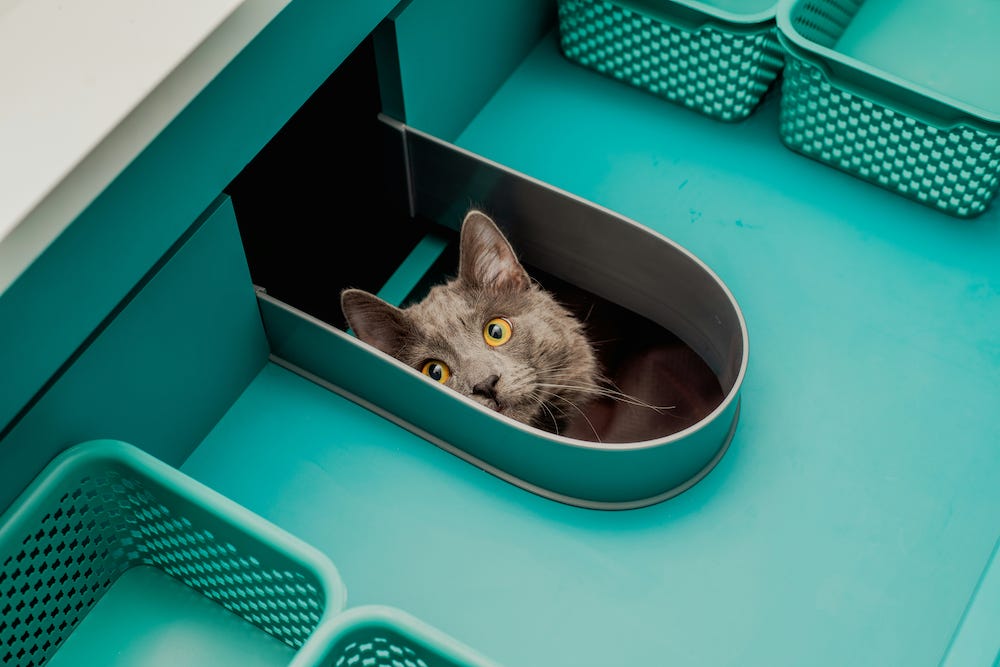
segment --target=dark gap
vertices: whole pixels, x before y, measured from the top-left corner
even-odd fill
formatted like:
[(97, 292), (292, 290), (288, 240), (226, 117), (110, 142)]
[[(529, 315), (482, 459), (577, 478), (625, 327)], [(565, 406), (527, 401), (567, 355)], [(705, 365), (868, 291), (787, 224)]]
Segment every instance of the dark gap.
[(347, 327), (339, 306), (339, 292), (346, 287), (357, 287), (376, 293), (426, 232), (428, 224), (409, 218), (405, 189), (405, 173), (397, 135), (378, 120), (381, 104), (372, 36), (365, 39), (228, 186), (225, 191), (232, 199), (252, 279), (272, 296), (339, 328)]

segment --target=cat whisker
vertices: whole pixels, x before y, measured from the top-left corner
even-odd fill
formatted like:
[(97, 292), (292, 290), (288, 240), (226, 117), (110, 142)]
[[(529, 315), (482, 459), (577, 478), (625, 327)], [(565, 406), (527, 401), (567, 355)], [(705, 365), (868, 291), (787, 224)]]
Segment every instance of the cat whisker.
[[(618, 387), (612, 379), (601, 373), (595, 373), (593, 382), (587, 386), (592, 386), (607, 389), (611, 391), (615, 391), (624, 396), (629, 396)], [(577, 375), (567, 376), (560, 373), (564, 370), (570, 370), (572, 367), (552, 367), (546, 375), (549, 379), (565, 381), (576, 379)], [(668, 406), (672, 408), (676, 406)]]
[[(533, 399), (542, 403), (558, 412), (560, 416), (566, 416), (566, 412), (555, 405), (549, 400), (543, 397), (540, 397), (536, 395), (532, 395)], [(553, 392), (549, 392), (536, 388), (535, 391), (541, 394), (545, 394), (549, 396), (557, 396)]]
[[(609, 378), (602, 376), (600, 381), (608, 385), (609, 385), (612, 391), (615, 391), (624, 396), (629, 396), (635, 400), (642, 402), (641, 400), (636, 397), (626, 394)], [(649, 407), (656, 410), (660, 414), (664, 414), (663, 410), (672, 410), (676, 409), (677, 405), (665, 406), (655, 406), (649, 405)], [(675, 415), (666, 413), (679, 419), (681, 418)]]
[(620, 338), (606, 338), (608, 339), (596, 340), (592, 340), (588, 341), (595, 346), (603, 345), (608, 343), (617, 342), (621, 340)]
[(589, 418), (581, 408), (567, 398), (558, 394), (551, 392), (543, 392), (552, 396), (556, 399), (560, 399), (568, 404), (580, 413), (583, 418), (588, 424), (593, 432), (598, 443), (603, 443), (598, 432)]
[(601, 396), (640, 407), (651, 409), (662, 414), (662, 411), (675, 409), (677, 405), (665, 406), (655, 406), (635, 397), (616, 390), (604, 387), (594, 386), (561, 384), (547, 383), (538, 383), (538, 386), (556, 389), (563, 389), (574, 390), (589, 394)]
[(530, 398), (538, 403), (549, 415), (552, 420), (553, 425), (555, 434), (559, 435), (558, 421), (545, 401), (542, 400), (531, 395)]

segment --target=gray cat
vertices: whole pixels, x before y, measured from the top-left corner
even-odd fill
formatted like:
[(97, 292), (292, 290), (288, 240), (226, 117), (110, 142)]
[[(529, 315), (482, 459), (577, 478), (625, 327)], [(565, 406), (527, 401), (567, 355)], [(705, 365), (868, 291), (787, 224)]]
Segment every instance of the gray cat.
[(467, 212), (460, 231), (459, 268), (457, 277), (433, 287), (424, 299), (402, 310), (361, 289), (345, 289), (340, 296), (343, 313), (358, 338), (484, 406), (523, 423), (552, 432), (562, 432), (573, 418), (585, 417), (584, 406), (593, 397), (603, 393), (597, 358), (581, 322), (530, 277), (497, 225), (480, 210)]

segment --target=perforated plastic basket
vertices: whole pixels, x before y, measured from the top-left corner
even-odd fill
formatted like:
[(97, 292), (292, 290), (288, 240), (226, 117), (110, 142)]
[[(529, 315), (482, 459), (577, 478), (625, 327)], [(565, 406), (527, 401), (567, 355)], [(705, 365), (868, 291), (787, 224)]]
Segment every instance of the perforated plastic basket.
[(800, 153), (960, 218), (984, 213), (1000, 186), (1000, 1), (982, 0), (782, 0), (776, 13), (780, 39), (788, 54), (781, 94), (780, 135), (784, 144)]
[(286, 665), (319, 624), (343, 608), (346, 594), (336, 568), (324, 555), (263, 519), (135, 447), (118, 441), (92, 441), (72, 447), (53, 460), (0, 519), (0, 664), (33, 667), (44, 665), (156, 666), (161, 665)]
[(499, 667), (501, 666), (445, 633), (408, 613), (394, 607), (379, 605), (366, 605), (347, 610), (317, 630), (315, 640), (297, 656), (290, 667)]
[(687, 0), (621, 0), (614, 2), (599, 0), (558, 0), (558, 22), (562, 52), (569, 59), (589, 68), (719, 120), (736, 121), (748, 117), (758, 105), (783, 66), (783, 53), (776, 36), (773, 0), (717, 0), (702, 2)]

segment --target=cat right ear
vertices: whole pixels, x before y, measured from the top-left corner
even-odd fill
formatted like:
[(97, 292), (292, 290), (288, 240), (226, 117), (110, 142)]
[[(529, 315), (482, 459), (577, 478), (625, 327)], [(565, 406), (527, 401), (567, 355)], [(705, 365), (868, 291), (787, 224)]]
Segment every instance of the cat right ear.
[(531, 281), (526, 271), (518, 260), (510, 244), (500, 229), (491, 218), (479, 210), (471, 209), (466, 215), (461, 228), (460, 239), (459, 276), (469, 284), (518, 291), (530, 289)]
[(341, 308), (349, 326), (359, 339), (392, 356), (396, 356), (404, 344), (410, 328), (406, 313), (376, 296), (363, 290), (350, 288), (341, 292)]

